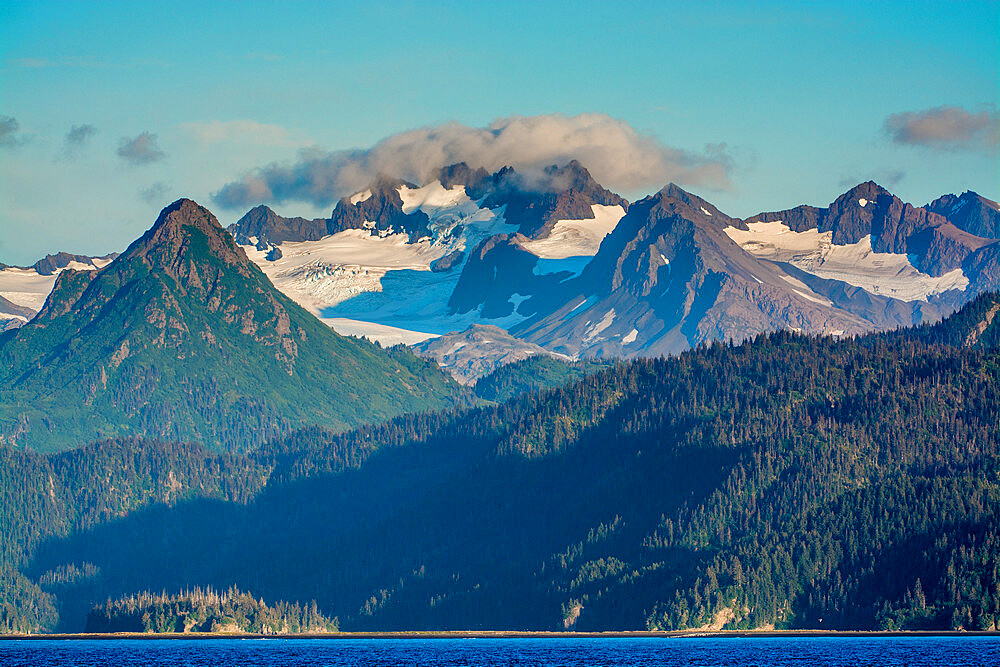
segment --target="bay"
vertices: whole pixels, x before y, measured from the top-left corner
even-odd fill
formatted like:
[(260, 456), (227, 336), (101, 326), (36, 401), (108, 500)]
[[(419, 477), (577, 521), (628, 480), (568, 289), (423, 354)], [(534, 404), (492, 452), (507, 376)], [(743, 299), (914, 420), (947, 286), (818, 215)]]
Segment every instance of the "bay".
[(490, 667), (495, 666), (599, 666), (614, 665), (699, 667), (820, 665), (909, 666), (948, 665), (1000, 665), (1000, 637), (830, 637), (676, 638), (380, 639), (253, 639), (145, 640), (137, 639), (0, 641), (0, 665), (43, 667), (51, 665), (82, 667), (113, 665), (117, 667), (230, 667), (248, 665), (272, 665), (296, 667), (359, 665), (397, 665)]

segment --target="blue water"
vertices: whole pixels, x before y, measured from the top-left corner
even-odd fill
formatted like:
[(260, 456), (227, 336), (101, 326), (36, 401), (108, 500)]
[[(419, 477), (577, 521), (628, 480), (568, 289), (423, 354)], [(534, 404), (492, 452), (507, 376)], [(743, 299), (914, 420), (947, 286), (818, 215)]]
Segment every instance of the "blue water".
[(187, 666), (224, 667), (250, 665), (313, 666), (372, 665), (469, 666), (551, 666), (604, 665), (669, 666), (862, 665), (867, 666), (1000, 665), (1000, 637), (949, 637), (943, 638), (725, 638), (505, 639), (455, 639), (359, 640), (355, 639), (179, 640), (65, 640), (0, 641), (0, 665), (47, 666)]

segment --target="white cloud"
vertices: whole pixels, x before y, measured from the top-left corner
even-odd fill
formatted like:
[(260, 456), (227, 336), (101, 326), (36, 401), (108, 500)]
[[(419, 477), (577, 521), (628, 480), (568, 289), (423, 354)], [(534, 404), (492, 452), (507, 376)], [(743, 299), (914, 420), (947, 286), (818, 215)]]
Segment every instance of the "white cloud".
[(508, 165), (525, 172), (578, 159), (602, 185), (619, 190), (660, 187), (669, 181), (717, 189), (729, 188), (730, 161), (722, 144), (708, 145), (702, 154), (669, 147), (655, 137), (639, 133), (626, 122), (603, 114), (583, 114), (575, 116), (555, 115), (515, 116), (498, 120), (480, 129), (455, 122), (410, 130), (389, 136), (369, 149), (330, 151), (313, 148), (301, 151), (298, 160), (291, 164), (274, 163), (254, 170), (221, 188), (214, 198), (223, 207), (238, 208), (263, 202), (306, 201), (322, 207), (345, 195), (365, 188), (378, 173), (423, 183), (443, 166), (463, 162), (492, 171)]
[(994, 107), (988, 107), (974, 113), (957, 106), (941, 106), (916, 112), (904, 112), (890, 115), (885, 120), (883, 128), (895, 143), (923, 146), (936, 149), (951, 150), (976, 150), (995, 151), (1000, 143), (1000, 114)]
[(157, 135), (149, 132), (144, 132), (132, 139), (125, 137), (121, 138), (117, 154), (127, 163), (132, 166), (139, 166), (148, 164), (165, 159), (165, 153), (159, 148)]
[(227, 143), (241, 143), (265, 146), (286, 147), (302, 146), (310, 142), (302, 140), (295, 140), (287, 129), (278, 125), (261, 123), (250, 120), (195, 122), (182, 124), (181, 128), (190, 134), (199, 142), (204, 144)]

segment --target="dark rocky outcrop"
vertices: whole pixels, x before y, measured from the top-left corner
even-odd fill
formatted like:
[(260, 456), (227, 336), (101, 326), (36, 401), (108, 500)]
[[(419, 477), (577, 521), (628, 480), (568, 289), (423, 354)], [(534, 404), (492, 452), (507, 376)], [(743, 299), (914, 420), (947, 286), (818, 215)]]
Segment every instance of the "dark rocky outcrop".
[(432, 272), (441, 273), (449, 271), (460, 265), (465, 255), (464, 251), (458, 250), (454, 250), (439, 258), (430, 263), (430, 268)]
[(915, 207), (902, 201), (874, 182), (868, 181), (852, 188), (838, 198), (827, 208), (803, 206), (783, 211), (764, 213), (748, 218), (744, 222), (768, 222), (781, 221), (795, 232), (816, 229), (821, 232), (831, 232), (834, 244), (853, 244), (870, 235), (874, 252), (905, 254), (915, 256), (918, 269), (931, 275), (938, 276), (960, 267), (970, 254), (990, 242), (961, 229), (942, 216), (925, 208)]
[(971, 191), (967, 191), (959, 196), (952, 194), (945, 195), (928, 204), (924, 208), (943, 217), (960, 229), (973, 235), (985, 238), (1000, 239), (1000, 204)]
[(520, 233), (531, 239), (544, 238), (559, 219), (589, 219), (594, 217), (591, 205), (596, 204), (629, 206), (626, 200), (599, 185), (579, 162), (574, 160), (563, 167), (553, 166), (546, 168), (540, 176), (530, 180), (519, 177), (512, 171), (500, 178), (493, 192), (486, 196), (483, 204), (491, 208), (505, 206), (505, 218), (509, 223), (518, 225)]
[(379, 176), (368, 188), (371, 194), (365, 199), (352, 204), (350, 197), (342, 198), (337, 204), (331, 215), (327, 229), (330, 234), (351, 229), (369, 229), (374, 233), (407, 233), (412, 243), (430, 234), (429, 219), (423, 211), (419, 210), (408, 213), (403, 213), (403, 203), (398, 191), (399, 187), (417, 188), (417, 186), (406, 181), (385, 176)]
[(11, 268), (33, 269), (41, 275), (52, 275), (65, 268), (71, 263), (76, 262), (96, 268), (95, 260), (110, 261), (117, 257), (119, 253), (111, 253), (101, 256), (92, 256), (60, 252), (53, 254), (49, 254), (28, 267), (19, 267), (11, 266), (0, 263), (0, 270)]
[(258, 249), (265, 250), (269, 244), (274, 245), (289, 241), (294, 242), (318, 240), (327, 234), (328, 221), (322, 218), (309, 220), (301, 217), (286, 218), (279, 215), (266, 205), (260, 205), (250, 210), (239, 220), (228, 228), (238, 243), (246, 245), (250, 243), (251, 237), (258, 239), (258, 244), (264, 244)]
[(464, 163), (451, 165), (441, 170), (438, 177), (445, 187), (464, 186), (469, 197), (492, 209), (503, 207), (506, 222), (517, 225), (520, 233), (531, 239), (544, 238), (558, 220), (577, 220), (594, 218), (592, 204), (629, 206), (627, 200), (608, 190), (596, 182), (586, 168), (575, 159), (563, 166), (551, 165), (538, 173), (522, 174), (507, 166), (490, 175), (483, 167), (474, 170)]
[(539, 276), (534, 275), (533, 270), (538, 261), (537, 257), (520, 246), (525, 237), (518, 234), (501, 234), (486, 239), (470, 252), (468, 260), (447, 306), (452, 312), (466, 313), (479, 308), (481, 316), (487, 318), (505, 317), (513, 314), (516, 308), (512, 298), (513, 294), (528, 295), (539, 292)]

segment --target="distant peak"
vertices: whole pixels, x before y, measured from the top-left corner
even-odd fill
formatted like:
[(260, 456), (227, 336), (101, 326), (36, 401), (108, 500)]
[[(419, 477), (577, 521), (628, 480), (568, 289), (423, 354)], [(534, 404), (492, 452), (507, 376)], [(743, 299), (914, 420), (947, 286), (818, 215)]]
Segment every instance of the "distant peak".
[(191, 246), (192, 232), (199, 232), (207, 239), (209, 253), (230, 264), (241, 264), (247, 261), (245, 256), (238, 248), (230, 235), (223, 229), (218, 220), (208, 209), (189, 199), (183, 198), (174, 202), (163, 209), (152, 227), (141, 237), (131, 244), (124, 254), (128, 257), (144, 257), (147, 262), (164, 266), (177, 264)]
[(417, 188), (415, 184), (400, 178), (395, 177), (379, 172), (368, 187), (372, 192), (383, 192), (394, 191), (400, 187), (405, 186), (412, 189)]
[(181, 198), (169, 205), (162, 210), (150, 231), (154, 233), (161, 229), (169, 228), (194, 227), (221, 233), (222, 228), (217, 218), (206, 208), (187, 198)]
[(668, 185), (659, 191), (666, 197), (674, 198), (684, 200), (689, 199), (693, 196), (688, 192), (671, 181)]
[(483, 167), (473, 170), (466, 162), (459, 162), (442, 168), (439, 173), (438, 179), (444, 187), (449, 188), (459, 185), (470, 187), (479, 187), (486, 180), (490, 178), (489, 172)]
[(850, 189), (837, 199), (845, 199), (849, 198), (858, 199), (866, 199), (869, 201), (876, 201), (880, 195), (886, 195), (892, 196), (890, 192), (872, 180), (869, 180), (858, 184)]

